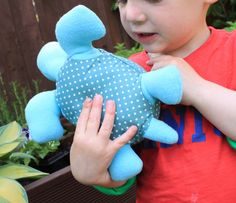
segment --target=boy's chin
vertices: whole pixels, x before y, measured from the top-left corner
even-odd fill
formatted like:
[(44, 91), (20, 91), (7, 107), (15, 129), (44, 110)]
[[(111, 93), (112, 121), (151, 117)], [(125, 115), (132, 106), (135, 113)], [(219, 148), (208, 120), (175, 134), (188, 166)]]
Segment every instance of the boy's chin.
[(159, 55), (164, 52), (163, 48), (157, 46), (151, 45), (142, 45), (141, 43), (141, 45), (144, 49), (146, 51), (149, 53), (154, 54), (158, 54)]

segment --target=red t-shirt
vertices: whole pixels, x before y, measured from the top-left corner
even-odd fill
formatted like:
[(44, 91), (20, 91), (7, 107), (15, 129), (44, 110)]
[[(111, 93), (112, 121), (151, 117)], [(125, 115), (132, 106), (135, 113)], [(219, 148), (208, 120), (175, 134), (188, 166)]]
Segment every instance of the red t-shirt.
[[(202, 116), (195, 108), (180, 105), (172, 106), (162, 105), (161, 115), (161, 119), (177, 130), (179, 135), (179, 144), (167, 145), (150, 142), (145, 142), (140, 155), (144, 163), (143, 172), (139, 175), (137, 185), (137, 202), (154, 203), (166, 202), (169, 203), (187, 202), (208, 203), (232, 203), (236, 202), (236, 151), (231, 148), (226, 141), (225, 136)], [(211, 36), (204, 44), (185, 59), (203, 78), (233, 90), (236, 90), (236, 32), (230, 33), (210, 27), (211, 31)], [(146, 52), (141, 52), (129, 58), (139, 64), (149, 71), (150, 67), (145, 64), (148, 59)]]

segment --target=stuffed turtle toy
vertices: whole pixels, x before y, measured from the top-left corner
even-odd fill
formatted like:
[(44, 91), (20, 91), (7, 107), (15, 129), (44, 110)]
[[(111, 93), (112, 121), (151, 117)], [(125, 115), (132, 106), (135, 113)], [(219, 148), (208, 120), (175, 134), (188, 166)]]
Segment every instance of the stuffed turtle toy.
[[(28, 103), (25, 110), (28, 127), (32, 139), (40, 143), (60, 139), (63, 135), (63, 128), (60, 122), (60, 117), (63, 116), (70, 122), (75, 125), (80, 114), (84, 100), (88, 97), (92, 98), (97, 94), (101, 94), (104, 98), (104, 102), (111, 99), (115, 101), (117, 108), (115, 121), (113, 130), (110, 138), (115, 139), (121, 135), (132, 125), (136, 125), (138, 129), (136, 136), (127, 144), (120, 149), (115, 156), (109, 168), (112, 179), (116, 181), (126, 180), (138, 174), (142, 170), (143, 164), (140, 158), (133, 150), (131, 146), (141, 141), (145, 138), (151, 140), (168, 144), (172, 144), (178, 142), (178, 135), (176, 131), (162, 121), (158, 120), (160, 108), (160, 102), (167, 104), (176, 104), (180, 102), (182, 97), (182, 83), (180, 74), (178, 70), (175, 66), (171, 65), (155, 71), (146, 73), (143, 68), (127, 59), (117, 56), (102, 49), (96, 48), (92, 45), (93, 41), (101, 38), (106, 34), (105, 26), (96, 14), (88, 8), (82, 5), (78, 5), (69, 11), (60, 18), (56, 25), (55, 32), (57, 41), (47, 43), (43, 46), (38, 55), (37, 60), (37, 64), (40, 70), (47, 78), (56, 82), (56, 90), (42, 92), (34, 96)], [(105, 112), (104, 104), (103, 108), (102, 119)]]

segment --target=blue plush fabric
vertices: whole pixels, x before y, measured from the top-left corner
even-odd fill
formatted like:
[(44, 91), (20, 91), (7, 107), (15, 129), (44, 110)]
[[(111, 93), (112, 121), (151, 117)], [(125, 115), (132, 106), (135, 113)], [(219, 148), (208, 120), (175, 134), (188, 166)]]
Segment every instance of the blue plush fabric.
[[(84, 101), (86, 97), (93, 98), (95, 94), (99, 94), (103, 95), (105, 101), (111, 99), (116, 101), (117, 110), (115, 124), (112, 132), (111, 139), (115, 139), (124, 133), (131, 125), (135, 124), (139, 129), (137, 134), (130, 143), (135, 143), (140, 142), (143, 138), (144, 131), (149, 125), (151, 118), (159, 116), (159, 106), (151, 104), (143, 95), (141, 88), (141, 75), (145, 71), (133, 62), (132, 64), (127, 60), (116, 56), (103, 50), (99, 50), (102, 54), (95, 58), (82, 60), (76, 59), (69, 59), (60, 70), (58, 81), (56, 84), (57, 88), (56, 95), (57, 102), (63, 114), (68, 120), (74, 124), (76, 124), (79, 115)], [(103, 108), (103, 115), (105, 111), (105, 105)]]
[[(115, 123), (110, 139), (115, 139), (122, 134), (132, 125), (136, 125), (139, 129), (137, 135), (130, 142), (119, 150), (112, 161), (111, 165), (109, 169), (112, 179), (117, 181), (126, 180), (138, 174), (142, 169), (142, 161), (132, 149), (130, 145), (139, 142), (145, 138), (168, 144), (176, 143), (178, 139), (178, 133), (166, 124), (158, 119), (160, 108), (160, 101), (169, 104), (175, 104), (179, 103), (182, 97), (182, 83), (180, 74), (178, 70), (175, 66), (169, 66), (149, 73), (145, 73), (142, 67), (124, 58), (118, 57), (101, 49), (93, 48), (92, 41), (103, 37), (105, 33), (105, 28), (101, 21), (96, 14), (84, 6), (80, 5), (74, 8), (60, 18), (56, 26), (56, 35), (58, 42), (48, 42), (40, 51), (37, 59), (37, 63), (42, 73), (51, 80), (56, 80), (56, 90), (47, 92), (43, 92), (33, 97), (29, 102), (26, 108), (26, 118), (31, 136), (35, 141), (41, 142), (45, 142), (50, 140), (59, 139), (63, 136), (63, 130), (60, 121), (61, 114), (68, 119), (71, 123), (76, 124), (79, 115), (81, 111), (82, 105), (86, 97), (93, 98), (95, 94), (101, 94), (104, 98), (104, 106), (106, 100), (111, 99), (115, 100), (117, 108)], [(103, 105), (102, 119), (106, 110)]]

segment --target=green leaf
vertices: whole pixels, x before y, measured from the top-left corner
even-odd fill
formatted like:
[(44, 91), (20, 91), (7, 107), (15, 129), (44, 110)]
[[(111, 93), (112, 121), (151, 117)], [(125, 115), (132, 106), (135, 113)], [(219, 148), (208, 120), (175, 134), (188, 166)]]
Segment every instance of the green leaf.
[(0, 146), (0, 157), (2, 157), (15, 149), (21, 144), (21, 141), (16, 141), (14, 142), (2, 144)]
[(6, 127), (6, 125), (2, 126), (0, 128), (0, 136), (5, 129)]
[(6, 125), (1, 127), (0, 130), (0, 144), (2, 144), (12, 142), (16, 140), (22, 133), (22, 129), (20, 125), (15, 121), (12, 122)]
[(128, 49), (126, 48), (124, 43), (117, 43), (115, 47), (114, 46), (115, 50), (115, 55), (120, 56), (127, 58), (131, 55), (138, 52), (142, 51), (144, 49), (140, 46), (141, 45), (137, 43), (130, 49)]
[(0, 202), (3, 203), (28, 203), (28, 200), (27, 195), (25, 190), (17, 181), (10, 179), (2, 177), (0, 177)]
[(9, 160), (15, 163), (24, 163), (24, 165), (28, 165), (30, 162), (30, 160), (34, 160), (34, 161), (37, 165), (39, 162), (35, 157), (29, 154), (20, 152), (16, 152), (12, 153), (9, 157)]
[(28, 166), (17, 164), (5, 164), (7, 165), (0, 166), (0, 176), (9, 178), (13, 179), (30, 178), (38, 178), (43, 177), (49, 174), (47, 173), (45, 173)]
[(227, 22), (227, 27), (225, 27), (225, 30), (230, 31), (236, 30), (236, 21), (234, 22)]
[(49, 154), (54, 152), (59, 148), (60, 144), (60, 142), (58, 141), (51, 141), (46, 143), (40, 144), (35, 142), (31, 140), (30, 139), (20, 150), (20, 152), (24, 152), (25, 153), (30, 154), (37, 159), (43, 159)]

